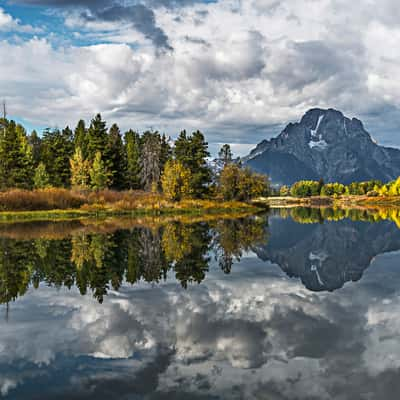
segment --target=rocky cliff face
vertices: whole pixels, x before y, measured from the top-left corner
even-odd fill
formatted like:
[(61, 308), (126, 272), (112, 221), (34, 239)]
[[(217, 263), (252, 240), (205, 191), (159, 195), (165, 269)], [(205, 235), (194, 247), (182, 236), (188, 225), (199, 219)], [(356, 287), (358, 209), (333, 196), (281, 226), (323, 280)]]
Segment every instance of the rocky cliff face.
[(400, 174), (400, 150), (379, 146), (372, 139), (369, 133), (365, 130), (361, 121), (355, 118), (351, 119), (346, 117), (339, 111), (331, 109), (311, 109), (304, 115), (299, 123), (291, 123), (275, 138), (263, 141), (246, 157), (242, 161), (256, 171), (269, 175), (274, 184), (291, 184), (301, 179), (318, 179), (322, 178), (327, 182), (337, 181), (344, 183), (374, 179), (386, 181), (397, 178)]

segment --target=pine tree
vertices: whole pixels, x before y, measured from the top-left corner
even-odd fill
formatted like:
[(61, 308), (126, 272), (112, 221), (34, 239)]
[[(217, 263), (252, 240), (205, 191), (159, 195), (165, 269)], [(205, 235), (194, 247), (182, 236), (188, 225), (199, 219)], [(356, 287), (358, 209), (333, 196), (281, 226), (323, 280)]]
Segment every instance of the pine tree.
[(150, 190), (154, 191), (159, 186), (161, 171), (161, 140), (160, 135), (156, 132), (152, 132), (148, 131), (143, 134), (142, 140), (141, 153), (141, 178), (142, 184), (145, 190)]
[(91, 120), (91, 124), (88, 130), (87, 139), (87, 158), (92, 162), (96, 156), (97, 152), (100, 152), (101, 154), (105, 154), (106, 146), (107, 146), (108, 138), (106, 126), (106, 122), (102, 120), (101, 115), (97, 114), (95, 118)]
[(161, 138), (161, 145), (160, 164), (160, 168), (162, 172), (168, 160), (172, 159), (172, 149), (169, 143), (170, 138), (167, 138), (165, 134), (163, 134)]
[(191, 153), (190, 137), (189, 139), (185, 130), (183, 130), (180, 134), (175, 142), (173, 152), (176, 160), (180, 161), (185, 167), (190, 167)]
[(71, 177), (71, 186), (76, 189), (80, 189), (80, 190), (88, 188), (89, 179), (90, 165), (89, 161), (83, 158), (82, 150), (78, 146), (75, 151), (74, 156), (70, 159)]
[(121, 135), (120, 130), (117, 124), (113, 124), (109, 130), (108, 141), (106, 150), (105, 159), (108, 164), (107, 166), (110, 172), (111, 176), (111, 188), (118, 190), (122, 190), (126, 188), (126, 184), (127, 164), (125, 148), (122, 139)]
[(44, 162), (47, 171), (50, 177), (50, 185), (57, 187), (68, 187), (70, 183), (70, 165), (69, 160), (72, 156), (74, 147), (73, 142), (73, 135), (68, 126), (65, 129), (61, 131), (57, 129), (52, 130), (48, 129), (44, 131), (42, 142), (41, 161)]
[(108, 172), (104, 162), (103, 162), (101, 153), (97, 152), (91, 168), (90, 171), (90, 175), (91, 187), (96, 190), (101, 190), (107, 188), (109, 181), (109, 172)]
[(203, 134), (199, 131), (194, 132), (189, 138), (184, 130), (180, 135), (175, 143), (174, 153), (177, 160), (181, 162), (184, 166), (190, 170), (191, 174), (191, 185), (193, 193), (197, 196), (201, 197), (208, 193), (208, 186), (211, 181), (211, 171), (207, 164), (207, 157), (211, 156), (208, 150), (208, 144), (205, 140)]
[(41, 150), (41, 139), (37, 133), (34, 129), (29, 136), (28, 138), (28, 142), (31, 147), (34, 166), (38, 166), (40, 162)]
[(40, 162), (35, 170), (34, 181), (34, 188), (37, 189), (44, 189), (49, 187), (50, 185), (50, 179), (48, 173), (47, 173), (45, 164), (42, 162)]
[(231, 162), (233, 157), (231, 149), (229, 144), (224, 144), (221, 148), (219, 152), (219, 159), (222, 161), (223, 165), (226, 165)]
[(77, 125), (74, 132), (74, 146), (75, 148), (79, 147), (81, 150), (83, 158), (87, 159), (88, 153), (87, 155), (88, 149), (88, 133), (85, 125), (85, 121), (84, 120), (80, 120)]
[(25, 130), (21, 125), (16, 125), (14, 121), (4, 121), (5, 130), (4, 127), (0, 133), (0, 188), (3, 189), (15, 187), (18, 188), (32, 188), (33, 172), (33, 160), (31, 147), (29, 146)]
[(129, 189), (141, 189), (140, 172), (140, 138), (138, 134), (132, 130), (127, 131), (125, 134), (125, 151), (127, 159), (127, 165), (126, 184)]

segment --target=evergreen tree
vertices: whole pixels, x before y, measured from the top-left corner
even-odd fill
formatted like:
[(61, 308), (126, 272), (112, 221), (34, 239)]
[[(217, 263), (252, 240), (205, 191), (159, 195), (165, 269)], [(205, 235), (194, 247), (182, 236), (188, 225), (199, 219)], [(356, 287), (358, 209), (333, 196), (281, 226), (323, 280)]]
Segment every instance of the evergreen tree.
[(144, 133), (142, 138), (141, 155), (140, 162), (141, 160), (141, 180), (143, 187), (147, 190), (156, 190), (158, 187), (160, 182), (161, 168), (161, 140), (160, 135), (156, 132), (152, 132), (148, 131)]
[(109, 132), (108, 140), (105, 157), (103, 157), (107, 160), (108, 164), (107, 166), (110, 172), (111, 176), (111, 188), (118, 190), (122, 190), (126, 188), (127, 160), (125, 148), (122, 139), (121, 135), (120, 130), (117, 124), (113, 124), (110, 129)]
[(224, 144), (221, 148), (219, 152), (219, 159), (222, 161), (223, 165), (227, 165), (228, 163), (232, 162), (232, 158), (233, 158), (231, 149), (229, 144)]
[(48, 173), (47, 173), (45, 164), (42, 162), (40, 162), (35, 170), (34, 181), (34, 188), (37, 189), (44, 189), (50, 186), (50, 179)]
[(173, 152), (176, 160), (180, 161), (185, 167), (190, 167), (191, 155), (191, 148), (190, 139), (189, 139), (185, 130), (183, 130), (180, 134), (175, 142)]
[(90, 171), (90, 175), (91, 185), (93, 189), (97, 190), (101, 190), (107, 188), (109, 181), (109, 172), (108, 172), (104, 162), (103, 162), (101, 153), (97, 152)]
[(201, 197), (208, 193), (208, 186), (211, 181), (211, 171), (207, 164), (207, 157), (211, 156), (208, 150), (208, 144), (205, 140), (203, 134), (199, 131), (194, 132), (191, 137), (187, 136), (185, 131), (182, 131), (175, 144), (174, 153), (177, 160), (181, 162), (184, 166), (190, 170), (191, 174), (191, 187), (193, 192), (196, 196)]
[(74, 146), (75, 148), (79, 147), (81, 150), (83, 158), (87, 159), (88, 153), (87, 155), (88, 149), (88, 133), (85, 125), (85, 121), (84, 120), (80, 120), (77, 125), (74, 132)]
[(100, 152), (101, 154), (105, 154), (106, 146), (107, 146), (108, 138), (106, 126), (106, 122), (102, 120), (101, 115), (97, 114), (93, 120), (92, 118), (91, 124), (88, 130), (87, 137), (87, 158), (92, 162), (96, 156), (97, 152)]
[(127, 159), (127, 163), (126, 184), (129, 189), (138, 189), (141, 187), (140, 172), (140, 138), (138, 134), (132, 130), (125, 133), (125, 151)]
[(65, 129), (61, 131), (57, 129), (52, 130), (48, 129), (43, 133), (42, 145), (41, 160), (45, 165), (50, 178), (50, 185), (57, 187), (67, 187), (70, 183), (70, 165), (69, 160), (72, 156), (74, 147), (73, 142), (73, 135), (68, 126)]
[(40, 162), (41, 150), (41, 139), (37, 133), (34, 129), (29, 136), (28, 138), (28, 142), (31, 147), (34, 166), (38, 166), (39, 162)]
[(161, 138), (161, 145), (160, 164), (160, 168), (162, 172), (168, 160), (172, 159), (172, 149), (169, 143), (170, 138), (167, 138), (165, 134), (163, 134)]
[(18, 188), (32, 188), (33, 172), (33, 165), (32, 150), (28, 143), (26, 133), (22, 126), (16, 125), (14, 121), (5, 121), (3, 129), (0, 133), (0, 188), (3, 189), (15, 187)]
[(70, 159), (71, 177), (71, 184), (73, 188), (80, 189), (85, 189), (88, 187), (89, 179), (90, 164), (89, 161), (83, 158), (82, 150), (78, 146), (75, 151), (74, 156)]

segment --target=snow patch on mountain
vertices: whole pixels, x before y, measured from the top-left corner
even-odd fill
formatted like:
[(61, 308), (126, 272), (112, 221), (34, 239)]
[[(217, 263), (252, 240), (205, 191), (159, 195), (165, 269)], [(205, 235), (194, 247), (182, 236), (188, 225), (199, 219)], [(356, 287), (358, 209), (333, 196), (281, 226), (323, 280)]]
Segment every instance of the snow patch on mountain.
[(310, 141), (308, 144), (308, 146), (312, 149), (322, 150), (326, 149), (328, 145), (326, 141), (321, 139), (317, 141)]

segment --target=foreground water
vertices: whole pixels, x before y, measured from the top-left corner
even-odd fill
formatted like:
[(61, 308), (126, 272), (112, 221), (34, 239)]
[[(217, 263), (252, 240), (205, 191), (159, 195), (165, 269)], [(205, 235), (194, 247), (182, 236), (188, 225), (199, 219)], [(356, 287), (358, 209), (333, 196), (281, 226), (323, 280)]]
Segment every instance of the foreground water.
[(212, 220), (207, 222), (147, 221), (108, 221), (102, 224), (87, 222), (14, 224), (0, 227), (0, 295), (2, 318), (0, 334), (0, 395), (6, 399), (349, 399), (398, 399), (400, 394), (400, 268), (400, 231), (394, 222), (361, 212), (342, 214), (301, 209), (235, 220)]

